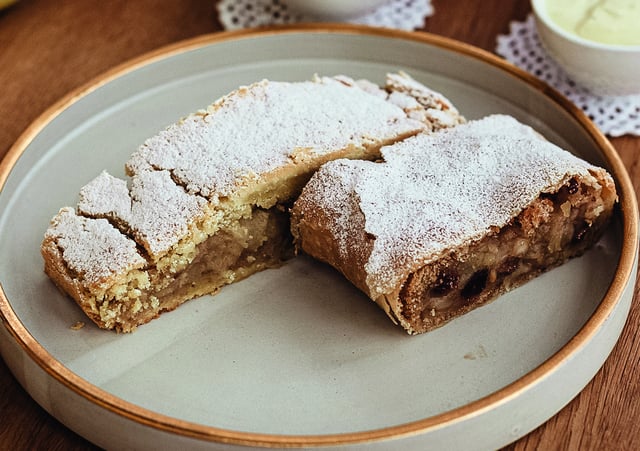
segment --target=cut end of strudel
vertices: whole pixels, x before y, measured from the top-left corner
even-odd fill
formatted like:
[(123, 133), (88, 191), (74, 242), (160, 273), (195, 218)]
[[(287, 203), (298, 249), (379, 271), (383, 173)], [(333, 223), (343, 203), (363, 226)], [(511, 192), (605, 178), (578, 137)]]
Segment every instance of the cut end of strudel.
[(338, 160), (324, 165), (312, 178), (295, 204), (292, 213), (292, 231), (299, 249), (335, 267), (372, 299), (398, 324), (411, 334), (430, 331), (520, 285), (541, 273), (581, 254), (598, 240), (611, 216), (617, 197), (613, 180), (605, 170), (591, 165), (545, 140), (532, 129), (507, 116), (495, 115), (432, 134), (421, 134), (382, 149), (382, 162)]
[(147, 140), (126, 162), (127, 181), (103, 172), (81, 189), (77, 206), (62, 208), (52, 220), (41, 247), (46, 272), (63, 291), (69, 294), (93, 321), (102, 328), (128, 332), (195, 296), (214, 293), (225, 285), (263, 269), (276, 266), (293, 255), (288, 209), (309, 178), (323, 163), (338, 158), (377, 159), (381, 147), (422, 132), (429, 132), (465, 122), (448, 100), (402, 73), (388, 75), (385, 86), (341, 76), (294, 83), (263, 81), (236, 90), (198, 113), (192, 114)]

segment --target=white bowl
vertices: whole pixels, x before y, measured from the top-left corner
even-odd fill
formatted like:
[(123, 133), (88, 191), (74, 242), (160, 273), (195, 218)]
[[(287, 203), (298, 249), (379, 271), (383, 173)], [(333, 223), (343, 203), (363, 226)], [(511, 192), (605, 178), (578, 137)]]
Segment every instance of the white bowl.
[(326, 20), (344, 20), (359, 16), (372, 11), (382, 4), (389, 2), (389, 0), (285, 0), (285, 4), (292, 10), (314, 18)]
[(640, 45), (616, 45), (600, 43), (582, 38), (563, 29), (550, 18), (547, 8), (547, 0), (532, 0), (532, 7), (536, 21), (539, 36), (542, 44), (547, 52), (566, 72), (573, 80), (588, 89), (595, 94), (604, 95), (621, 95), (640, 94)]

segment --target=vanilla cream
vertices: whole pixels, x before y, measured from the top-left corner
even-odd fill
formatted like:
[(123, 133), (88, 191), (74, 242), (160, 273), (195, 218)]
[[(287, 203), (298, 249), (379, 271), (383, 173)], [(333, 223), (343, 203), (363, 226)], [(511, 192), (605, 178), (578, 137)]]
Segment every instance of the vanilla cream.
[(551, 19), (562, 28), (584, 39), (607, 44), (624, 45), (640, 45), (640, 1), (634, 0), (547, 0), (547, 9)]

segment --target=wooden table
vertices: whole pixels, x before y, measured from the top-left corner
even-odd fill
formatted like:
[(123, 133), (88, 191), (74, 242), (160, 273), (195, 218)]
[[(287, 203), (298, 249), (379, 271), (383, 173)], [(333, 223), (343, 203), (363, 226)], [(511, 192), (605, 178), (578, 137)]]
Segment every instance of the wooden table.
[[(148, 51), (185, 38), (221, 30), (213, 0), (109, 0), (23, 0), (0, 14), (0, 158), (4, 155), (23, 130), (50, 105), (69, 91), (115, 65)], [(640, 306), (635, 302), (620, 340), (605, 364), (585, 390), (558, 414), (532, 433), (506, 448), (511, 450), (564, 449), (596, 450), (607, 449), (640, 449), (640, 349), (640, 339), (636, 335), (640, 322)], [(95, 449), (92, 445), (59, 423), (36, 404), (15, 380), (4, 363), (0, 359), (0, 449), (23, 450), (31, 449), (68, 450)], [(481, 2), (458, 0), (432, 0), (436, 13), (425, 21), (424, 30), (454, 38), (493, 52), (497, 34), (507, 34), (510, 20), (524, 20), (530, 10), (528, 1), (485, 0)], [(640, 186), (640, 138), (622, 137), (611, 139), (628, 169), (636, 187)]]

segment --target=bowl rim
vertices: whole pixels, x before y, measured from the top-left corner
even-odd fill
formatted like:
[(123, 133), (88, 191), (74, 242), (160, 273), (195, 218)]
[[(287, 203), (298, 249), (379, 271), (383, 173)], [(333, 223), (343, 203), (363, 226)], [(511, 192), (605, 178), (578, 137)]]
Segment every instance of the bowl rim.
[(557, 35), (564, 39), (577, 45), (590, 48), (596, 50), (610, 51), (627, 55), (627, 54), (640, 52), (640, 44), (634, 44), (630, 45), (622, 44), (609, 44), (584, 38), (577, 35), (562, 28), (551, 19), (546, 8), (546, 2), (550, 0), (531, 0), (531, 8), (536, 19), (542, 23)]
[(324, 1), (294, 0), (281, 0), (290, 10), (296, 13), (325, 20), (340, 20), (351, 19), (374, 11), (378, 8), (386, 4), (390, 3), (390, 0), (370, 0), (364, 1), (348, 2), (341, 0)]

